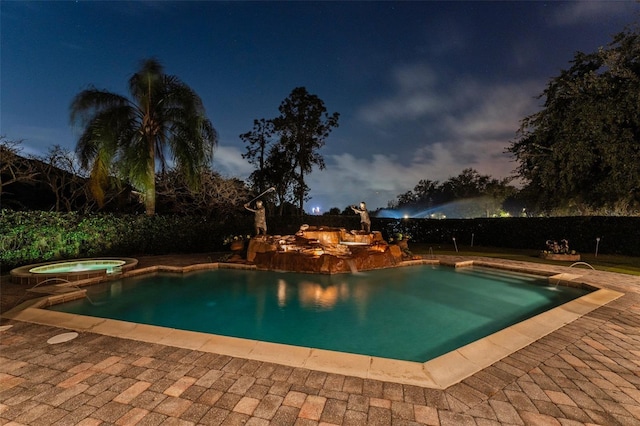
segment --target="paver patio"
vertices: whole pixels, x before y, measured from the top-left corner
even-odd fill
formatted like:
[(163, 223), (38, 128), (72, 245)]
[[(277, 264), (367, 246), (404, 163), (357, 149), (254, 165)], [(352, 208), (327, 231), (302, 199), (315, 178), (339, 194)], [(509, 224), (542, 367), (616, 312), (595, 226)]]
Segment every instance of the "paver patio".
[[(444, 390), (324, 372), (208, 352), (114, 337), (83, 331), (76, 339), (60, 344), (47, 344), (49, 338), (68, 331), (63, 328), (4, 319), (0, 333), (0, 423), (34, 425), (100, 425), (188, 425), (192, 424), (257, 425), (312, 425), (325, 424), (348, 425), (570, 425), (640, 425), (640, 278), (627, 275), (580, 269), (584, 280), (625, 294)], [(574, 268), (554, 266), (554, 272), (576, 273)], [(517, 266), (519, 262), (505, 261), (504, 265)]]

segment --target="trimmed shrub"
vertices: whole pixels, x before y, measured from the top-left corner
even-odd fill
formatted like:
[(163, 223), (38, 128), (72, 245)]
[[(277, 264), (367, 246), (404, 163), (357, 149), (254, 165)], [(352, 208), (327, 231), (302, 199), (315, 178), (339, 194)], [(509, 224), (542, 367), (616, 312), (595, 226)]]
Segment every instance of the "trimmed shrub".
[[(106, 256), (121, 256), (126, 257), (178, 253), (200, 253), (226, 251), (225, 240), (234, 235), (248, 235), (254, 232), (252, 215), (248, 214), (215, 219), (198, 216), (162, 216), (65, 213), (34, 211), (29, 212), (0, 210), (0, 266), (3, 273), (21, 265), (64, 259)], [(546, 240), (569, 240), (570, 249), (580, 252), (594, 252), (596, 244), (596, 238), (600, 238), (599, 253), (640, 256), (640, 242), (637, 237), (640, 221), (639, 217), (552, 217), (547, 218), (435, 219), (394, 219), (372, 218), (372, 230), (381, 231), (386, 241), (400, 233), (411, 238), (415, 243), (452, 244), (455, 237), (458, 246), (471, 245), (493, 247), (544, 250)], [(271, 217), (267, 219), (269, 235), (288, 235), (296, 233), (302, 224), (350, 229), (361, 229), (357, 215), (349, 216), (337, 215), (333, 216)]]

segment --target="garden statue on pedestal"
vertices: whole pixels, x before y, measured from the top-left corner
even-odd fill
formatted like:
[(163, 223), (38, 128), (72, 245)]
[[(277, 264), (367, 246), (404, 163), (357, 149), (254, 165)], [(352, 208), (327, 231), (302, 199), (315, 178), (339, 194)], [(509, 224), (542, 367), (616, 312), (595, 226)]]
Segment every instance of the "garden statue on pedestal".
[(360, 203), (359, 208), (355, 206), (351, 206), (351, 209), (356, 213), (360, 215), (361, 231), (366, 233), (370, 233), (370, 229), (371, 221), (364, 201)]
[(262, 201), (257, 201), (255, 210), (251, 208), (249, 203), (244, 204), (245, 209), (255, 213), (254, 217), (254, 221), (256, 236), (262, 235), (266, 235), (267, 230), (266, 219), (266, 211), (263, 205)]

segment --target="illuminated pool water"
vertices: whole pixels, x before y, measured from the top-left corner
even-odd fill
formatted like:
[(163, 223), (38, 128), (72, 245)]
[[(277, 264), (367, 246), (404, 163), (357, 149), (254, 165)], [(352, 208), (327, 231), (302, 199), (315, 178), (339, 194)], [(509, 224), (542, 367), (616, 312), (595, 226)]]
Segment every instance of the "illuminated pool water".
[(11, 270), (10, 273), (12, 282), (21, 285), (34, 286), (46, 283), (56, 284), (62, 282), (70, 282), (97, 278), (117, 273), (130, 271), (136, 267), (138, 262), (135, 258), (87, 258), (62, 261), (56, 261), (22, 266)]
[(29, 269), (29, 273), (44, 274), (55, 274), (71, 272), (78, 272), (89, 271), (104, 270), (108, 273), (113, 273), (114, 269), (123, 266), (126, 262), (123, 260), (76, 260), (78, 261), (60, 262), (42, 266), (36, 267)]
[(53, 310), (250, 339), (411, 361), (424, 362), (588, 293), (588, 290), (559, 286), (550, 286), (544, 278), (480, 268), (452, 268), (437, 266), (416, 266), (372, 271), (359, 274), (322, 275), (222, 269), (185, 275), (166, 274), (121, 280), (89, 287), (87, 298), (52, 306)]

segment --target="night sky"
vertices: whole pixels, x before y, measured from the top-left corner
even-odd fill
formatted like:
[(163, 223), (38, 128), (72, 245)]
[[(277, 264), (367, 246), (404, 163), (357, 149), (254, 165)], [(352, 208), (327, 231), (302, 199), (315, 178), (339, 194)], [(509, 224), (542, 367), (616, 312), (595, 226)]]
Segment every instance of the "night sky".
[(69, 106), (74, 96), (90, 85), (128, 96), (127, 83), (144, 58), (155, 57), (164, 65), (166, 73), (178, 76), (202, 97), (208, 114), (220, 137), (213, 168), (225, 176), (245, 179), (253, 169), (241, 156), (246, 147), (238, 135), (252, 129), (254, 119), (277, 117), (279, 105), (295, 87), (303, 86), (323, 100), (329, 113), (340, 112), (340, 126), (331, 133), (322, 151), (327, 167), (306, 177), (311, 190), (307, 211), (317, 206), (321, 212), (365, 201), (371, 210), (383, 206), (424, 179), (444, 181), (470, 167), (499, 179), (511, 175), (517, 164), (503, 151), (515, 137), (521, 119), (539, 109), (542, 101), (538, 97), (551, 79), (568, 66), (576, 51), (591, 53), (610, 42), (613, 36), (638, 20), (639, 4), (633, 1), (533, 2), (282, 2), (56, 1), (52, 2), (2, 1), (0, 5), (0, 135), (13, 140), (23, 139), (23, 153), (39, 155), (55, 144), (73, 150), (80, 132), (69, 125)]

